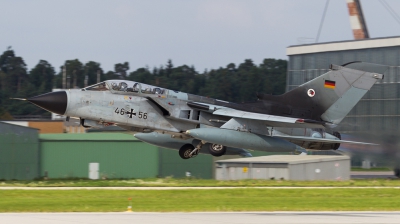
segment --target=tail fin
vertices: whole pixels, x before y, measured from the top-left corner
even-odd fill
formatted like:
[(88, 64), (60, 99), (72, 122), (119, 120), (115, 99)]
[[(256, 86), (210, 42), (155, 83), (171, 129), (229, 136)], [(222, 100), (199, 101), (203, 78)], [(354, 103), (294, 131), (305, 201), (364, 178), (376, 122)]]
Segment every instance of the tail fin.
[(308, 108), (311, 114), (310, 118), (318, 120), (321, 120), (335, 124), (339, 124), (350, 111), (366, 93), (378, 80), (383, 79), (383, 74), (387, 67), (382, 65), (359, 62), (352, 62), (342, 66), (334, 65), (330, 66), (331, 71), (328, 72), (282, 95), (282, 96), (289, 105), (302, 108)]

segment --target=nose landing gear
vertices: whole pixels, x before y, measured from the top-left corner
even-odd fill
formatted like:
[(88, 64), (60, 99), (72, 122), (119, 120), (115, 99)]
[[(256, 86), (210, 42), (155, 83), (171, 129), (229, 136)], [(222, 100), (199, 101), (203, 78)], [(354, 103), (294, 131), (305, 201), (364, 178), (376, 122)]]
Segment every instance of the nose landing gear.
[(191, 155), (192, 151), (194, 151), (194, 146), (190, 144), (186, 144), (182, 146), (179, 150), (179, 154), (182, 159), (187, 159), (192, 158), (193, 155)]

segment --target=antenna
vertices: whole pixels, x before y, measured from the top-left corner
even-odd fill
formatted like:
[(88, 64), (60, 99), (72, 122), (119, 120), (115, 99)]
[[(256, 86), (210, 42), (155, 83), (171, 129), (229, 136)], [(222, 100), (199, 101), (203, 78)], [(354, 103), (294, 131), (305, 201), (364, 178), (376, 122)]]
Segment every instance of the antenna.
[(84, 83), (84, 87), (87, 87), (88, 85), (88, 75), (85, 75)]
[(317, 36), (315, 42), (317, 43), (319, 39), (320, 34), (322, 29), (322, 25), (323, 25), (327, 10), (329, 4), (329, 0), (327, 0), (325, 6), (323, 14), (320, 25), (319, 27)]
[(66, 73), (66, 64), (64, 64), (63, 69), (62, 85), (62, 88), (65, 89), (66, 89), (66, 78), (67, 80)]
[(100, 75), (101, 73), (100, 68), (97, 72), (97, 83), (101, 82), (100, 81)]

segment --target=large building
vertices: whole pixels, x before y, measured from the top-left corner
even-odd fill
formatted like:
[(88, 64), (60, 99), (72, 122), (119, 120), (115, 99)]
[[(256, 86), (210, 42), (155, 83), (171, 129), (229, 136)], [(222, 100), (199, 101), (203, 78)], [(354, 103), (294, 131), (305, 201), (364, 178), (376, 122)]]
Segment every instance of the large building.
[[(214, 157), (202, 154), (190, 160), (182, 160), (179, 156), (177, 150), (163, 149), (138, 140), (131, 134), (110, 132), (106, 133), (64, 134), (40, 134), (38, 129), (8, 123), (0, 122), (0, 180), (31, 180), (40, 178), (59, 179), (79, 178), (104, 179), (117, 179), (171, 177), (179, 178), (186, 177), (189, 173), (191, 177), (206, 179), (212, 179), (215, 170), (214, 159), (235, 158), (239, 156), (230, 156)], [(254, 151), (253, 156), (267, 155), (270, 153)]]
[(39, 150), (39, 131), (38, 129), (0, 122), (0, 180), (31, 180), (39, 176)]
[(319, 180), (350, 180), (350, 158), (346, 156), (311, 155), (307, 156), (289, 155), (272, 155), (270, 156), (265, 156), (244, 158), (240, 158), (216, 161), (217, 165), (216, 174), (216, 180), (239, 180), (243, 179), (288, 180), (306, 181)]
[(310, 44), (290, 46), (287, 49), (287, 54), (289, 58), (287, 78), (287, 91), (291, 90), (296, 87), (328, 71), (330, 64), (340, 65), (354, 61), (360, 61), (380, 64), (389, 65), (388, 69), (384, 74), (384, 79), (375, 84), (372, 88), (355, 107), (343, 121), (340, 127), (340, 131), (344, 133), (359, 132), (368, 130), (391, 131), (400, 126), (400, 37), (387, 37), (385, 38), (378, 38)]

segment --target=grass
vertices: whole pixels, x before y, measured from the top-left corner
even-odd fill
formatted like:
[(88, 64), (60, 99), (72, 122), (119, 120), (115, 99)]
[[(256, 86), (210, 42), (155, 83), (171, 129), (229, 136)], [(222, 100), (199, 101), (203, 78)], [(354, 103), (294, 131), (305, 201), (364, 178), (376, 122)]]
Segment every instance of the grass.
[(74, 180), (62, 179), (34, 181), (0, 181), (0, 187), (8, 187), (6, 186), (15, 187), (146, 187), (150, 186), (155, 187), (198, 187), (202, 186), (213, 187), (252, 187), (261, 186), (266, 187), (270, 186), (276, 187), (285, 186), (308, 187), (316, 186), (319, 187), (367, 187), (388, 186), (386, 187), (400, 186), (400, 179), (367, 179), (344, 181), (296, 181), (274, 180), (248, 180), (224, 181), (201, 179), (189, 178), (187, 179), (159, 178), (157, 179), (138, 179), (116, 180), (98, 180), (78, 179)]
[(398, 189), (277, 189), (249, 189), (199, 190), (75, 190), (6, 190), (0, 191), (0, 212), (113, 212), (126, 211), (128, 205), (128, 198), (132, 197), (132, 210), (140, 212), (166, 212), (179, 211), (183, 212), (206, 211), (400, 211), (400, 195)]

